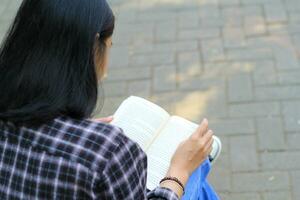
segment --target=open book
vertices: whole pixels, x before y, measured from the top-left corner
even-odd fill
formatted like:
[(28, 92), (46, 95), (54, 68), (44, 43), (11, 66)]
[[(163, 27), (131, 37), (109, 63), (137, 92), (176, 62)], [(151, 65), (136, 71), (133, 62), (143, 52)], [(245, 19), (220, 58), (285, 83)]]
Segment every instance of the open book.
[(151, 190), (158, 186), (160, 180), (166, 175), (172, 156), (180, 142), (189, 137), (196, 129), (199, 125), (180, 117), (176, 116), (171, 116), (163, 109), (157, 105), (139, 97), (131, 96), (123, 102), (114, 114), (114, 118), (111, 124), (115, 125), (123, 129), (124, 133), (131, 139), (139, 144), (142, 149), (146, 152), (148, 159), (147, 184), (147, 188), (151, 189)]

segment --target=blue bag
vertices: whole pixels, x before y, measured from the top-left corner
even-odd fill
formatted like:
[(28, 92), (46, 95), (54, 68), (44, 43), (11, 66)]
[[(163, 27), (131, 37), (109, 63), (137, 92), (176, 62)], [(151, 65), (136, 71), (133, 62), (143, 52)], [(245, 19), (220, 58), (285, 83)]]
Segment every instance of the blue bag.
[(181, 199), (184, 200), (220, 200), (220, 199), (212, 187), (207, 181), (207, 177), (209, 173), (211, 168), (211, 164), (209, 160), (207, 158), (192, 174), (189, 178), (187, 183), (185, 187), (185, 193), (182, 197)]

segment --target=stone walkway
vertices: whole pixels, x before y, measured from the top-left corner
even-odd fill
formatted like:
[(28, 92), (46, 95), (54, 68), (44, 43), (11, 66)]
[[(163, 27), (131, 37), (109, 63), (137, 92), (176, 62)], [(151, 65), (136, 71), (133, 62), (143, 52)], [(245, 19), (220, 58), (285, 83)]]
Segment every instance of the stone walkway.
[[(207, 117), (214, 131), (222, 140), (224, 149), (209, 178), (223, 200), (300, 200), (300, 115), (300, 0), (294, 0), (110, 0), (116, 15), (117, 22), (108, 77), (104, 84), (105, 94), (105, 104), (100, 116), (111, 115), (121, 102), (129, 95), (143, 96), (159, 104), (169, 112), (199, 122), (203, 117)], [(0, 0), (0, 36), (3, 34), (20, 0)]]

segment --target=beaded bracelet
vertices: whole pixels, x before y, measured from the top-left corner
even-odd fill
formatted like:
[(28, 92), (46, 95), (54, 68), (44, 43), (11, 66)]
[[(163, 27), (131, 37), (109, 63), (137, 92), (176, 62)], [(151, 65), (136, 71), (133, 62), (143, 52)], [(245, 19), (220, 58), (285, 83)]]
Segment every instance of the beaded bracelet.
[(162, 183), (163, 181), (170, 180), (174, 181), (182, 188), (183, 192), (183, 195), (185, 193), (184, 186), (181, 181), (177, 178), (176, 177), (172, 177), (168, 176), (169, 177), (165, 177), (162, 179), (161, 180), (159, 183)]

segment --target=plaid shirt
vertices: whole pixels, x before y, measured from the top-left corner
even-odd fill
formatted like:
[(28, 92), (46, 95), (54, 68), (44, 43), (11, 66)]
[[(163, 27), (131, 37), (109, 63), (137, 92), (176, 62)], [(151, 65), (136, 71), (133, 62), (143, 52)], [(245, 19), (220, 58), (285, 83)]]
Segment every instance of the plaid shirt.
[(66, 199), (116, 199), (120, 200), (125, 199), (154, 199), (177, 200), (178, 196), (172, 191), (166, 188), (158, 187), (152, 191), (146, 190), (146, 179), (147, 157), (138, 144), (130, 140), (123, 134), (122, 129), (111, 125), (92, 121), (87, 119), (83, 120), (78, 120), (62, 115), (49, 122), (37, 128), (31, 128), (23, 126), (19, 127), (15, 126), (11, 123), (6, 123), (0, 122), (0, 199), (26, 199), (30, 200), (37, 199), (57, 199), (61, 200)]

